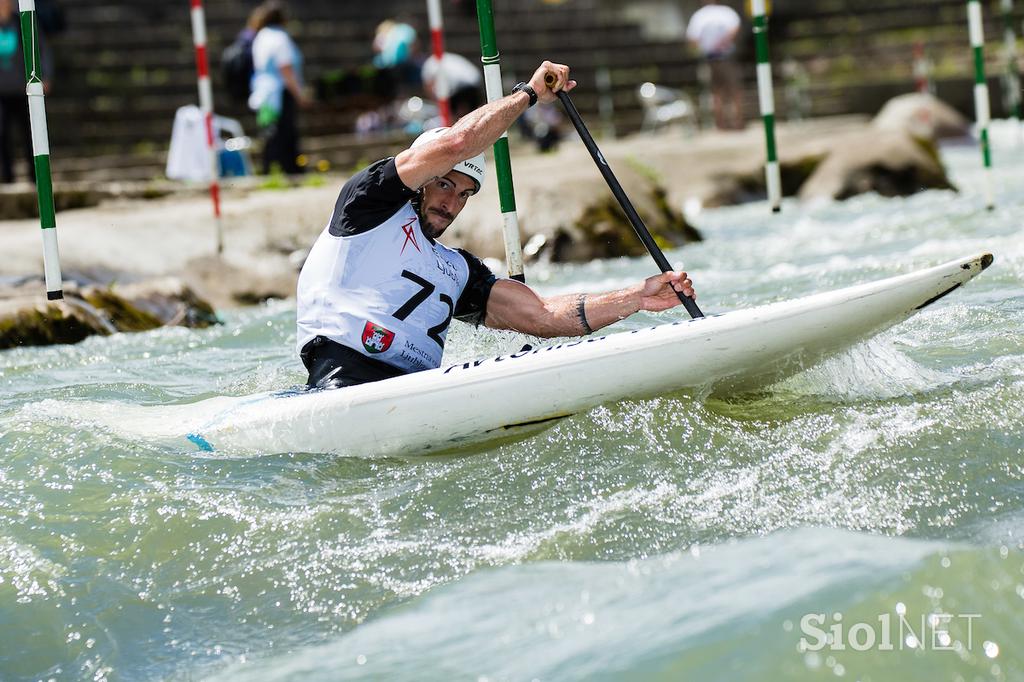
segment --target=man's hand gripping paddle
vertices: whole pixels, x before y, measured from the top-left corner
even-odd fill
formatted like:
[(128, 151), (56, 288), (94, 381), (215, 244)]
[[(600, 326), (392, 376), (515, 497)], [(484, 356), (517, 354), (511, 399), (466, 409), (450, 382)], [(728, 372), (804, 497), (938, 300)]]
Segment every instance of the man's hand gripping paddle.
[[(593, 139), (568, 93), (563, 90), (556, 93), (600, 171), (640, 239), (663, 273), (670, 272), (672, 268), (628, 198)], [(692, 318), (705, 317), (694, 300), (676, 291), (678, 297)], [(549, 88), (555, 83), (555, 76), (549, 73), (544, 79)]]

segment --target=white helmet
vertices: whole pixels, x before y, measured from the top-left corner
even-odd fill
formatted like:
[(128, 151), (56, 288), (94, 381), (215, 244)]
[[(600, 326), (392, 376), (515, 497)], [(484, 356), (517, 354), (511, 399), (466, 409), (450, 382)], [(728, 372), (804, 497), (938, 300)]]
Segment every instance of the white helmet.
[[(485, 156), (481, 153), (474, 157), (458, 162), (452, 170), (458, 171), (468, 176), (476, 182), (478, 192), (483, 184), (485, 172)], [(442, 136), (451, 129), (447, 127), (440, 127), (423, 132), (412, 144), (410, 148), (416, 148), (434, 140)]]

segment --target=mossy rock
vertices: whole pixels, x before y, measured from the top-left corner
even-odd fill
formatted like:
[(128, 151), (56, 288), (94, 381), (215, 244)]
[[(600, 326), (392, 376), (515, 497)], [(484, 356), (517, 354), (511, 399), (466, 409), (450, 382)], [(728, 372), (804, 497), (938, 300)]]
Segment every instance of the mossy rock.
[[(563, 223), (553, 228), (544, 247), (544, 257), (556, 262), (586, 261), (597, 258), (637, 257), (646, 255), (647, 251), (617, 200), (605, 186), (599, 193), (590, 192), (602, 181), (590, 179), (586, 185), (573, 189), (581, 207), (570, 224)], [(690, 242), (701, 241), (703, 237), (696, 228), (688, 223), (680, 211), (673, 208), (668, 201), (668, 194), (655, 171), (628, 160), (619, 167), (617, 176), (636, 211), (658, 247), (664, 250), (678, 247)]]
[(130, 332), (147, 331), (161, 327), (164, 323), (155, 315), (141, 309), (136, 305), (115, 293), (112, 288), (102, 288), (92, 287), (82, 294), (85, 299), (96, 308), (101, 310), (108, 316), (110, 321), (119, 331)]
[(25, 295), (20, 292), (7, 292), (8, 298), (0, 300), (0, 349), (31, 345), (46, 345), (76, 343), (94, 335), (107, 335), (117, 332), (134, 332), (151, 330), (164, 326), (207, 327), (220, 322), (212, 306), (174, 277), (122, 285), (88, 286), (79, 291), (72, 285), (66, 287), (64, 301), (44, 301), (40, 295)]
[(24, 346), (33, 346), (77, 343), (90, 336), (110, 334), (110, 325), (99, 314), (69, 300), (63, 301), (40, 302), (36, 299), (4, 301), (0, 308), (0, 350)]
[[(647, 251), (621, 207), (613, 196), (607, 196), (586, 207), (575, 226), (583, 238), (583, 249), (574, 249), (566, 241), (556, 242), (553, 261), (580, 260), (573, 256), (573, 251), (586, 249), (586, 259), (626, 256), (635, 257), (645, 255)], [(673, 210), (667, 202), (665, 189), (651, 188), (650, 199), (659, 212), (643, 221), (658, 247), (665, 250), (703, 239), (698, 230), (688, 223), (681, 213)]]
[(115, 284), (109, 287), (90, 287), (83, 291), (84, 297), (109, 315), (113, 324), (121, 331), (143, 331), (163, 326), (181, 326), (191, 328), (204, 328), (220, 323), (213, 306), (180, 280), (173, 277), (168, 277), (125, 284)]

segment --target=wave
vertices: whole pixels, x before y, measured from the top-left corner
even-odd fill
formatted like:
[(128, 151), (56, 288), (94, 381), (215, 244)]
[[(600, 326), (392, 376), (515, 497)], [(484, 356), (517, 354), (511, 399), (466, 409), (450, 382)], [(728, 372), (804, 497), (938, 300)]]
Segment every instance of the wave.
[[(429, 592), (375, 618), (327, 644), (232, 666), (214, 676), (212, 680), (463, 679), (796, 679), (817, 678), (826, 666), (835, 674), (897, 680), (966, 673), (965, 677), (990, 673), (995, 664), (1011, 679), (1024, 672), (1024, 656), (1011, 645), (1024, 639), (1024, 624), (1017, 614), (1024, 587), (1016, 584), (1024, 557), (1017, 549), (975, 547), (818, 528), (804, 528), (707, 547), (694, 546), (654, 558), (621, 562), (547, 562), (487, 569)], [(892, 649), (853, 650), (847, 631), (860, 621), (873, 628), (880, 647), (886, 613), (891, 634), (901, 628)], [(816, 651), (818, 614), (822, 631), (846, 622), (839, 648), (829, 643)], [(946, 620), (937, 637), (952, 649), (934, 648), (934, 613), (976, 616)], [(865, 643), (865, 628), (858, 629), (854, 643)]]
[(891, 333), (865, 341), (840, 354), (827, 359), (818, 365), (781, 382), (774, 387), (779, 393), (847, 401), (871, 399), (881, 400), (926, 392), (955, 383), (958, 377), (922, 365), (894, 346)]

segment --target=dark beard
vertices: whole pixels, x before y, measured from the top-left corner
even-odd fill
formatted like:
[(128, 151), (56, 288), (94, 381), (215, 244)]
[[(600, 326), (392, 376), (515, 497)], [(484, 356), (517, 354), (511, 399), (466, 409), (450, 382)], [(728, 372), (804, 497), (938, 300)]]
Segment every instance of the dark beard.
[(413, 201), (413, 207), (419, 219), (421, 230), (425, 236), (432, 240), (436, 240), (447, 228), (455, 217), (449, 216), (441, 216), (436, 213), (432, 216), (442, 219), (448, 218), (448, 224), (439, 229), (430, 224), (429, 217), (423, 209), (422, 204), (422, 193), (417, 199)]

